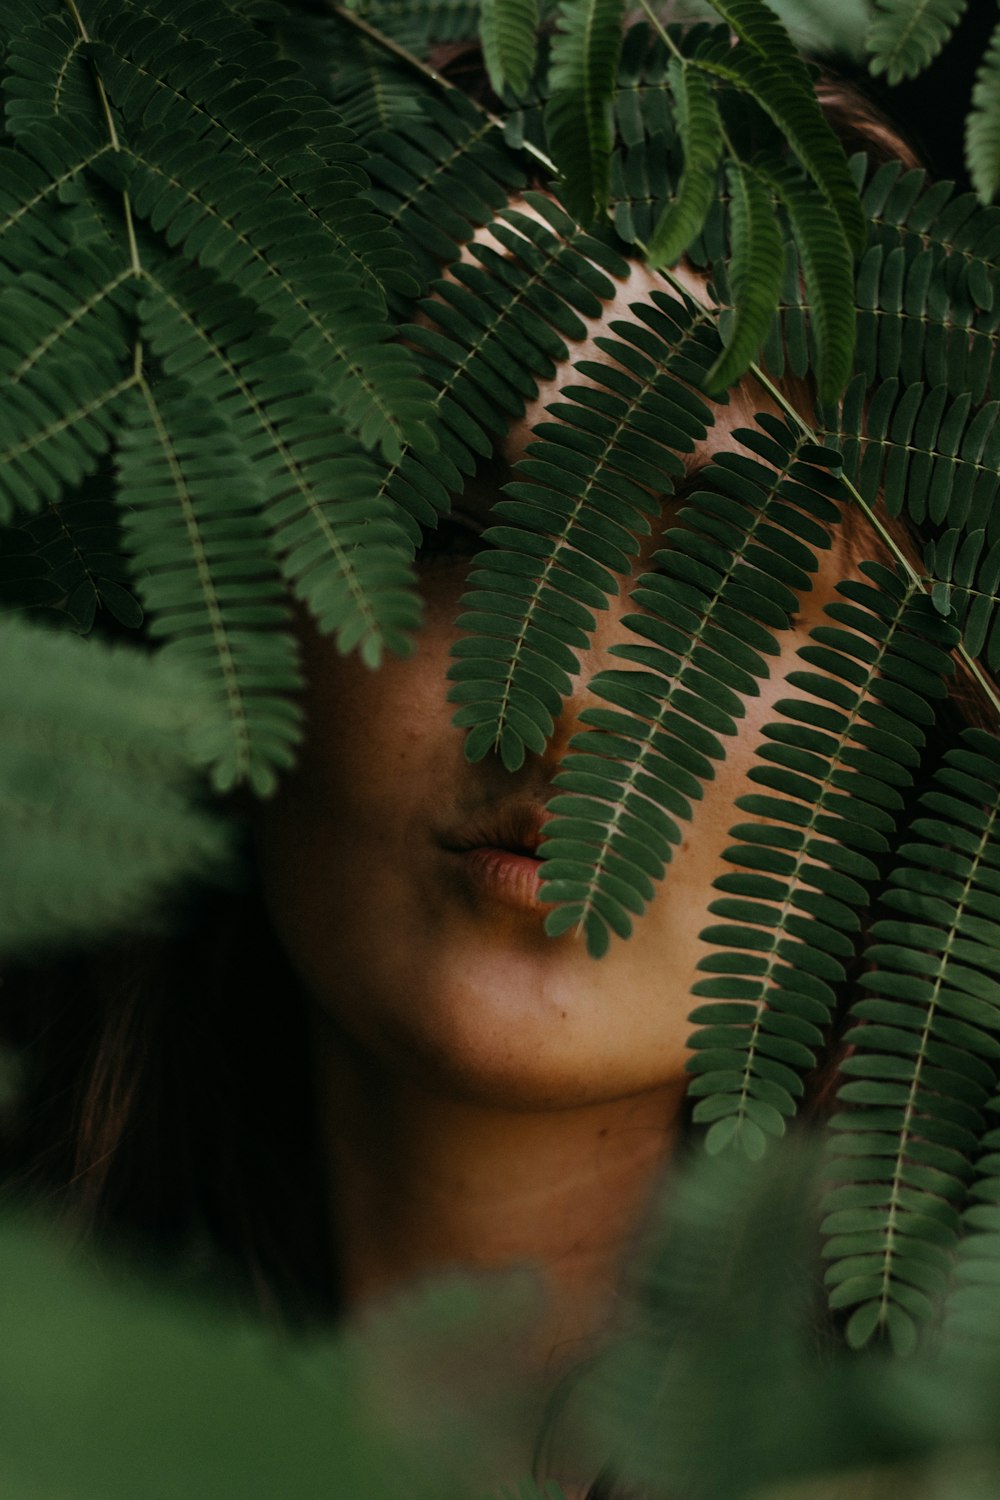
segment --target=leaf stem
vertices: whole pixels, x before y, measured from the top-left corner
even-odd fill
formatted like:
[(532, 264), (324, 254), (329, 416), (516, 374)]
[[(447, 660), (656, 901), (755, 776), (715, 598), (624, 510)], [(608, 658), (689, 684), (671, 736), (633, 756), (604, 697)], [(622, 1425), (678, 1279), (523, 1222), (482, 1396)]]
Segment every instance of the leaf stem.
[[(129, 193), (123, 190), (122, 195), (123, 213), (132, 269), (136, 275), (141, 275), (143, 270), (139, 254)], [(103, 81), (95, 66), (92, 70), (100, 102), (105, 119), (112, 148), (116, 152), (120, 152), (121, 146), (115, 122)], [(64, 0), (83, 41), (88, 44), (91, 40), (86, 25), (75, 0)]]

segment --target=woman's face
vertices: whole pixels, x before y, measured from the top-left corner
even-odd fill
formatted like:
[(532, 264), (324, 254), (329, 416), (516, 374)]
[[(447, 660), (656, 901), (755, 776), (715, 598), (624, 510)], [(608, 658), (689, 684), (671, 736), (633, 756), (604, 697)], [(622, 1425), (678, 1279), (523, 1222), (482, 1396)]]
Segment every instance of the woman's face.
[[(310, 995), (347, 1035), (383, 1062), (427, 1086), (497, 1105), (524, 1108), (592, 1104), (681, 1083), (689, 1014), (713, 881), (726, 867), (721, 858), (760, 736), (801, 645), (829, 601), (842, 570), (828, 552), (757, 698), (749, 700), (740, 734), (706, 790), (653, 902), (628, 941), (614, 940), (607, 956), (595, 962), (573, 932), (551, 940), (543, 931), (546, 908), (526, 897), (531, 867), (496, 848), (529, 838), (552, 789), (552, 780), (589, 697), (586, 683), (601, 667), (623, 664), (607, 656), (610, 645), (625, 641), (630, 586), (660, 539), (651, 537), (635, 570), (603, 616), (547, 750), (511, 774), (493, 757), (471, 765), (464, 757), (462, 732), (453, 727), (446, 676), (470, 555), (498, 494), (480, 484), (455, 503), (458, 522), (442, 529), (418, 560), (426, 619), (414, 657), (371, 671), (304, 625), (302, 639), (307, 677), (307, 741), (299, 763), (263, 816), (259, 856), (277, 934)], [(508, 435), (501, 458), (513, 466), (563, 384), (580, 383), (566, 365)], [(761, 403), (738, 392), (689, 462), (700, 466)], [(635, 267), (607, 323), (656, 284), (641, 267)]]

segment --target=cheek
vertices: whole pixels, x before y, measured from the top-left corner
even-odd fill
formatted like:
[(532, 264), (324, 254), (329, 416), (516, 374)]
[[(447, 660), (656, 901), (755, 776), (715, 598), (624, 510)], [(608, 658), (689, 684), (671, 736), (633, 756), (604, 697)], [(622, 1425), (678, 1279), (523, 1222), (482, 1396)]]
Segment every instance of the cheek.
[(310, 630), (303, 638), (303, 659), (308, 685), (304, 700), (306, 736), (297, 766), (285, 784), (282, 796), (305, 789), (325, 802), (332, 798), (346, 806), (366, 797), (397, 799), (427, 761), (446, 751), (450, 738), (461, 747), (457, 732), (449, 735), (451, 710), (446, 699), (447, 638), (431, 625), (421, 633), (415, 655), (406, 661), (391, 657), (376, 672), (365, 667), (356, 657), (340, 658), (329, 642)]

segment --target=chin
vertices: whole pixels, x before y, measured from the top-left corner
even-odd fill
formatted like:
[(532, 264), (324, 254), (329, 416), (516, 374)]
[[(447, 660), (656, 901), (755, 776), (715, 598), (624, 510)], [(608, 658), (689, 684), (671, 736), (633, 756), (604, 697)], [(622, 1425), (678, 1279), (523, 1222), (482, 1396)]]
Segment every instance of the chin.
[(430, 996), (408, 995), (408, 1004), (377, 1008), (377, 1023), (356, 1027), (356, 1017), (339, 1018), (376, 1064), (414, 1086), (459, 1101), (510, 1110), (564, 1110), (606, 1103), (683, 1081), (685, 1052), (679, 1039), (650, 1036), (642, 1025), (633, 1025), (620, 1002), (609, 1011), (609, 993), (602, 987), (599, 1009), (579, 996), (522, 995), (520, 1004), (512, 996), (510, 984), (500, 991), (465, 983), (450, 994), (440, 987)]

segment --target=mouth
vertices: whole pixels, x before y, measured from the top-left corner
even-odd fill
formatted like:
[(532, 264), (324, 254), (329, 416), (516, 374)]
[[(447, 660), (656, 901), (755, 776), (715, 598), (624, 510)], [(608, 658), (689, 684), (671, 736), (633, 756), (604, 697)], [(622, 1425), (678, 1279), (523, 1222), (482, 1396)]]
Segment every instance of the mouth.
[(498, 904), (531, 913), (543, 913), (551, 907), (539, 899), (541, 861), (537, 854), (547, 813), (539, 801), (508, 802), (488, 809), (462, 826), (453, 837), (444, 839), (444, 846), (452, 855), (466, 891), (477, 904)]
[(460, 853), (483, 849), (493, 849), (524, 857), (536, 858), (547, 816), (544, 805), (536, 801), (525, 800), (517, 802), (508, 802), (486, 809), (463, 824), (453, 836), (444, 838), (445, 847)]

